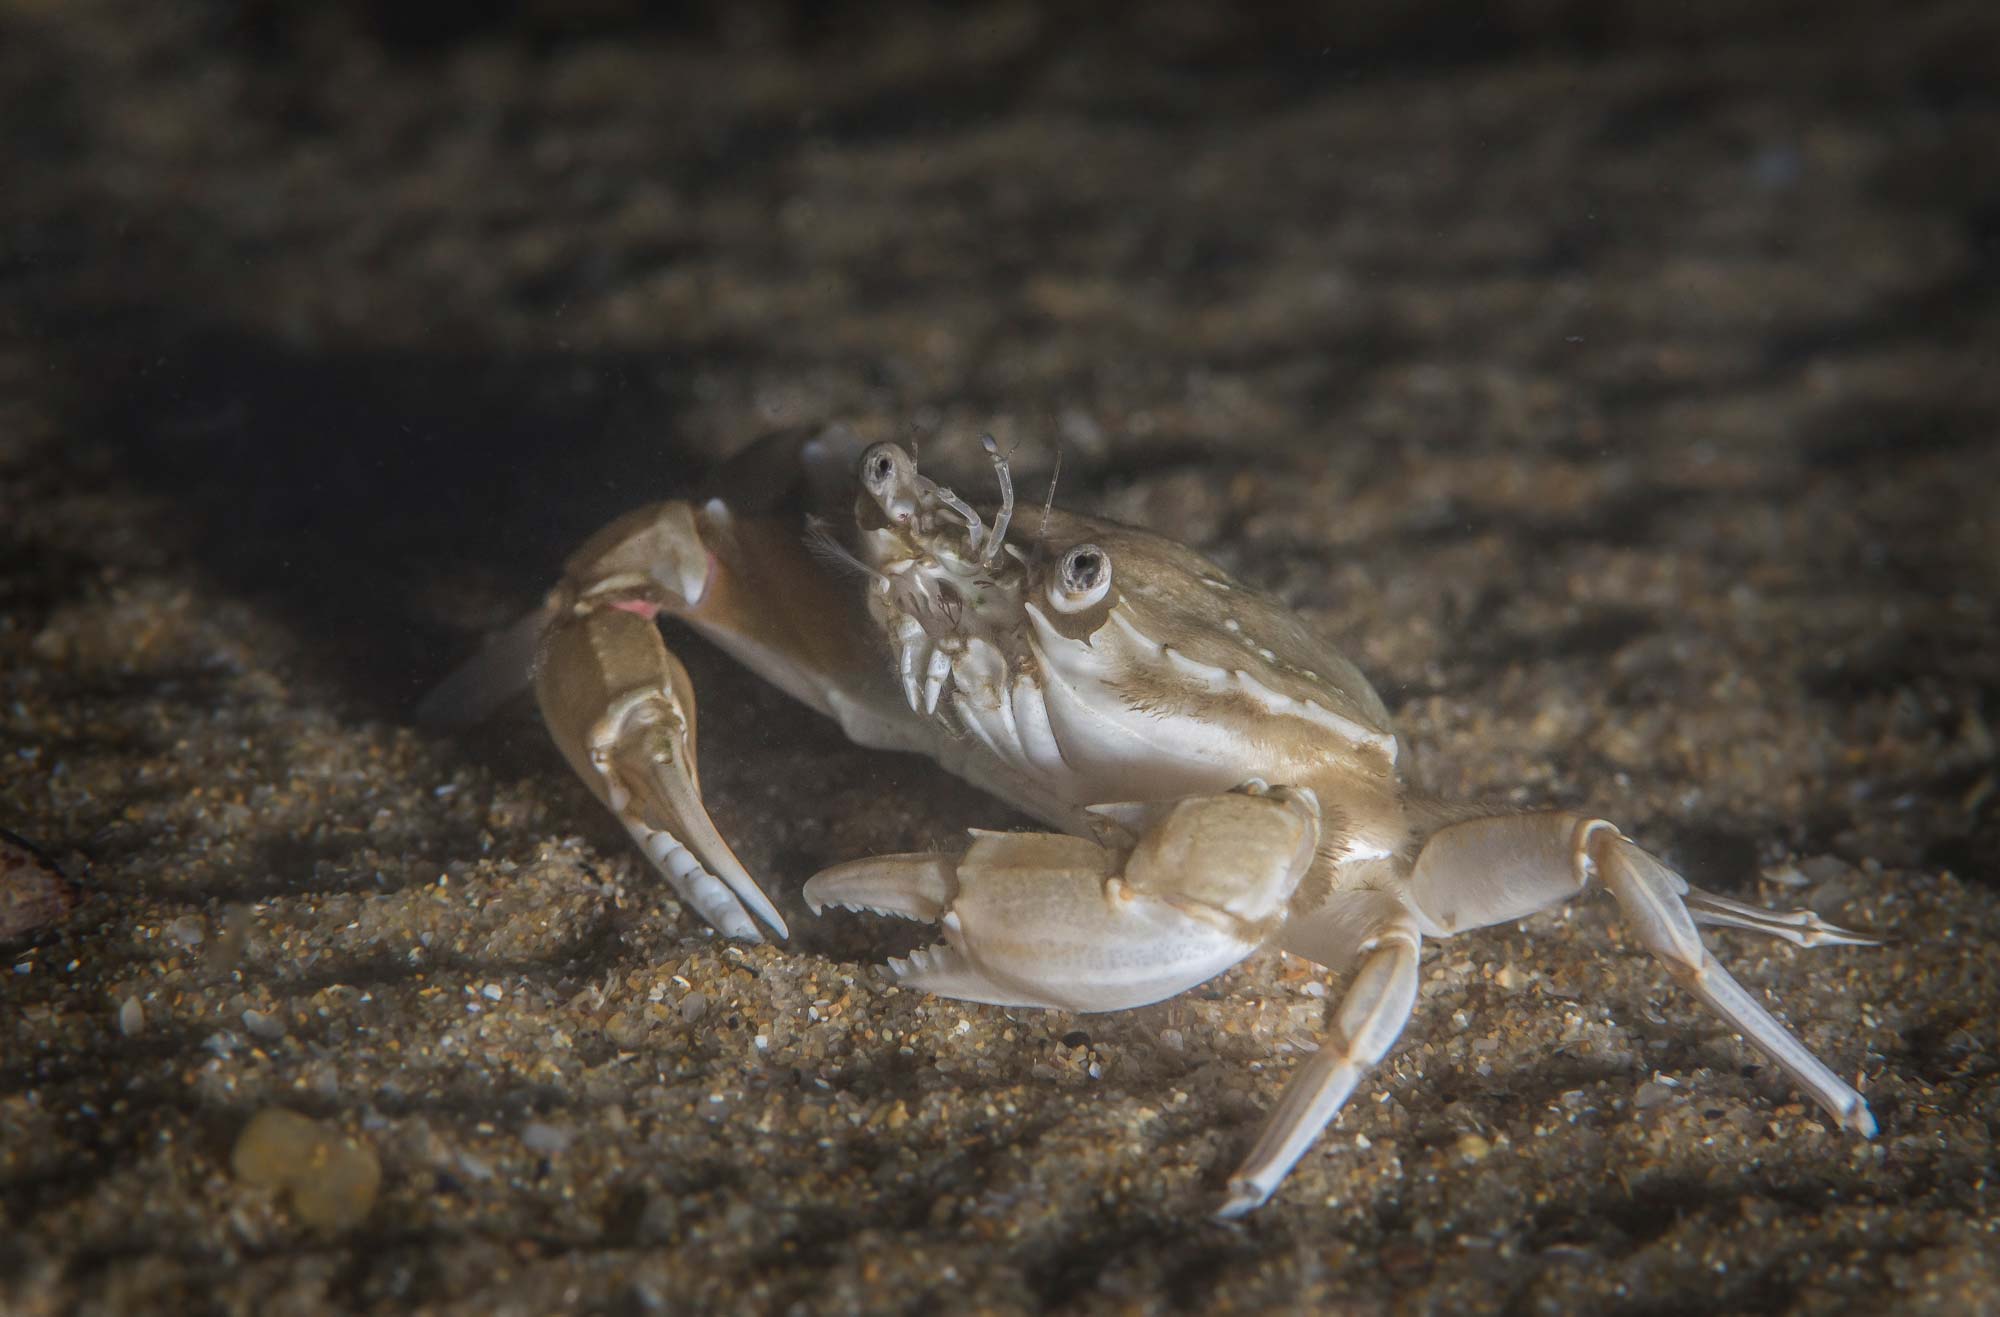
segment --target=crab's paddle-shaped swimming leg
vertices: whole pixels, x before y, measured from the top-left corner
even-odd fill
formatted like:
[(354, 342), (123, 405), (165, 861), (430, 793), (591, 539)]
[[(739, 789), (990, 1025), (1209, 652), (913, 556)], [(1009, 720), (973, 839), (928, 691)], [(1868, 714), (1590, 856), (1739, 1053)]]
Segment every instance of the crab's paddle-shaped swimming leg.
[(1828, 924), (1810, 911), (1774, 912), (1692, 889), (1682, 877), (1603, 820), (1560, 813), (1476, 818), (1448, 825), (1431, 836), (1419, 854), (1405, 890), (1407, 899), (1435, 937), (1516, 919), (1577, 895), (1595, 876), (1613, 896), (1641, 942), (1682, 986), (1694, 993), (1752, 1045), (1761, 1050), (1847, 1130), (1869, 1138), (1877, 1129), (1864, 1097), (1812, 1053), (1717, 961), (1702, 942), (1695, 924), (1710, 923), (1759, 931), (1803, 946), (1879, 943), (1877, 936)]

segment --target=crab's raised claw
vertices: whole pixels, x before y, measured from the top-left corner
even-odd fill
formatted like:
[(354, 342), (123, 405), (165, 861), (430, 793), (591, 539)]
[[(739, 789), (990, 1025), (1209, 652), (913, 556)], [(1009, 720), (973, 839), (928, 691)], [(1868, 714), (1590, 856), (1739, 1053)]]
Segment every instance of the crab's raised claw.
[(806, 884), (805, 897), (814, 910), (830, 905), (940, 922), (945, 942), (890, 965), (901, 982), (957, 999), (1094, 1012), (1118, 1010), (1157, 1001), (1205, 981), (1264, 946), (1286, 919), (1289, 899), (1312, 861), (1318, 838), (1318, 805), (1310, 792), (1282, 789), (1188, 798), (1173, 805), (1131, 851), (1110, 849), (1084, 839), (1051, 834), (975, 832), (964, 856), (902, 855), (853, 862), (824, 871)]
[(1471, 819), (1440, 828), (1420, 850), (1406, 893), (1410, 904), (1434, 937), (1518, 918), (1580, 893), (1594, 875), (1612, 895), (1640, 941), (1676, 981), (1700, 999), (1771, 1060), (1850, 1132), (1872, 1137), (1877, 1125), (1862, 1095), (1821, 1061), (1722, 966), (1703, 944), (1696, 923), (1716, 923), (1758, 931), (1802, 945), (1872, 942), (1877, 938), (1826, 923), (1809, 912), (1776, 913), (1691, 889), (1682, 877), (1603, 820), (1551, 813)]
[(736, 515), (718, 500), (698, 505), (676, 501), (639, 509), (613, 522), (575, 553), (545, 612), (549, 616), (534, 666), (534, 684), (545, 723), (574, 768), (616, 815), (677, 892), (711, 924), (734, 938), (761, 940), (756, 921), (786, 937), (783, 918), (714, 827), (702, 802), (696, 758), (694, 697), (685, 669), (664, 644), (655, 617), (665, 615), (690, 625), (792, 696), (842, 722), (856, 739), (901, 747), (910, 734), (906, 718), (857, 613), (787, 521)]
[(684, 901), (725, 934), (748, 941), (762, 941), (753, 916), (783, 937), (788, 931), (781, 916), (717, 831), (701, 799), (697, 766), (694, 703), (685, 668), (666, 648), (651, 617), (617, 608), (600, 608), (559, 620), (544, 636), (535, 679), (537, 697), (550, 732), (577, 772), (616, 816)]
[(941, 754), (941, 731), (909, 713), (882, 667), (877, 642), (856, 592), (844, 589), (830, 561), (809, 551), (800, 534), (801, 516), (852, 499), (853, 436), (832, 430), (772, 435), (731, 465), (737, 483), (759, 514), (736, 513), (719, 500), (666, 502), (634, 510), (602, 529), (568, 560), (563, 580), (541, 609), (511, 628), (433, 692), (418, 709), (427, 721), (467, 721), (486, 714), (532, 678), (545, 723), (572, 766), (620, 820), (682, 897), (711, 924), (734, 937), (760, 941), (759, 922), (782, 937), (785, 922), (714, 827), (702, 802), (695, 758), (695, 703), (685, 669), (664, 644), (653, 619), (665, 615), (692, 627), (758, 674), (815, 710), (838, 720), (850, 738), (867, 745)]

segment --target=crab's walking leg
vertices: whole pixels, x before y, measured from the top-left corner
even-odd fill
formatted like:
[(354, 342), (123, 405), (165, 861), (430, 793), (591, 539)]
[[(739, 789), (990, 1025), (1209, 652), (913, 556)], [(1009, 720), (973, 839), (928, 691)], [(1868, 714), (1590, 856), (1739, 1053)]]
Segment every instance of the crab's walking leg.
[(1687, 889), (1684, 880), (1651, 855), (1624, 838), (1610, 824), (1598, 821), (1584, 840), (1590, 859), (1644, 942), (1677, 981), (1709, 1005), (1750, 1042), (1761, 1049), (1846, 1128), (1864, 1137), (1873, 1137), (1877, 1126), (1864, 1098), (1823, 1063), (1729, 974), (1706, 948), (1680, 895)]
[(1445, 826), (1431, 837), (1418, 856), (1407, 888), (1413, 907), (1433, 926), (1426, 930), (1437, 936), (1517, 918), (1580, 893), (1594, 874), (1617, 901), (1640, 940), (1678, 982), (1701, 999), (1774, 1062), (1848, 1130), (1866, 1137), (1875, 1134), (1876, 1124), (1863, 1097), (1822, 1062), (1728, 973), (1701, 942), (1696, 921), (1746, 927), (1795, 940), (1866, 942), (1874, 939), (1820, 921), (1806, 911), (1787, 916), (1692, 891), (1680, 876), (1606, 822), (1562, 813), (1474, 819)]
[(1845, 928), (1826, 921), (1812, 910), (1774, 911), (1695, 888), (1689, 885), (1682, 899), (1695, 923), (1737, 928), (1766, 934), (1805, 948), (1833, 945), (1882, 946), (1888, 939), (1883, 935), (1863, 930)]
[(1294, 1076), (1265, 1122), (1249, 1155), (1231, 1178), (1228, 1199), (1216, 1215), (1223, 1220), (1238, 1217), (1262, 1204), (1346, 1103), (1363, 1077), (1380, 1062), (1408, 1023), (1417, 995), (1420, 936), (1415, 920), (1398, 900), (1382, 892), (1363, 891), (1338, 894), (1318, 914), (1296, 920), (1284, 933), (1281, 945), (1337, 970), (1358, 965), (1335, 1016), (1330, 1035)]

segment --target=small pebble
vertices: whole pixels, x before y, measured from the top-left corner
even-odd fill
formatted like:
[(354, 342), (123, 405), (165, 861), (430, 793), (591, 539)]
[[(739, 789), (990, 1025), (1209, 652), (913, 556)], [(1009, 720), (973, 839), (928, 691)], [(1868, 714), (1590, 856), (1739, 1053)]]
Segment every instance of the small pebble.
[(527, 1124), (522, 1131), (522, 1142), (529, 1150), (545, 1155), (558, 1155), (566, 1151), (574, 1137), (574, 1132), (567, 1128), (540, 1121), (535, 1121)]
[(380, 1163), (372, 1148), (330, 1126), (283, 1108), (268, 1108), (258, 1112), (240, 1134), (232, 1151), (231, 1166), (238, 1179), (289, 1194), (293, 1214), (301, 1224), (318, 1229), (340, 1230), (360, 1223), (371, 1209), (380, 1185)]
[(241, 1018), (248, 1032), (254, 1037), (263, 1041), (275, 1041), (283, 1038), (286, 1033), (286, 1026), (281, 1018), (252, 1009), (246, 1009), (242, 1014)]
[(117, 1020), (120, 1033), (127, 1037), (137, 1036), (144, 1030), (146, 1022), (145, 1013), (141, 1003), (136, 997), (128, 996), (122, 1003), (118, 1011)]

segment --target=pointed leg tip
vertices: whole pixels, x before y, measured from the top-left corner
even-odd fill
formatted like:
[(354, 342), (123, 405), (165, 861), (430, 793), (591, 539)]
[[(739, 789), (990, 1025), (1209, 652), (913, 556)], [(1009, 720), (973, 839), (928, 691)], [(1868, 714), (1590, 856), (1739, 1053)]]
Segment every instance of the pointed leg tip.
[(1863, 1138), (1873, 1139), (1878, 1131), (1877, 1123), (1865, 1101), (1860, 1101), (1847, 1113), (1842, 1122), (1843, 1126), (1851, 1132)]
[(1236, 1222), (1269, 1200), (1269, 1192), (1246, 1180), (1232, 1179), (1229, 1186), (1229, 1195), (1225, 1202), (1213, 1215), (1213, 1219), (1219, 1222)]

